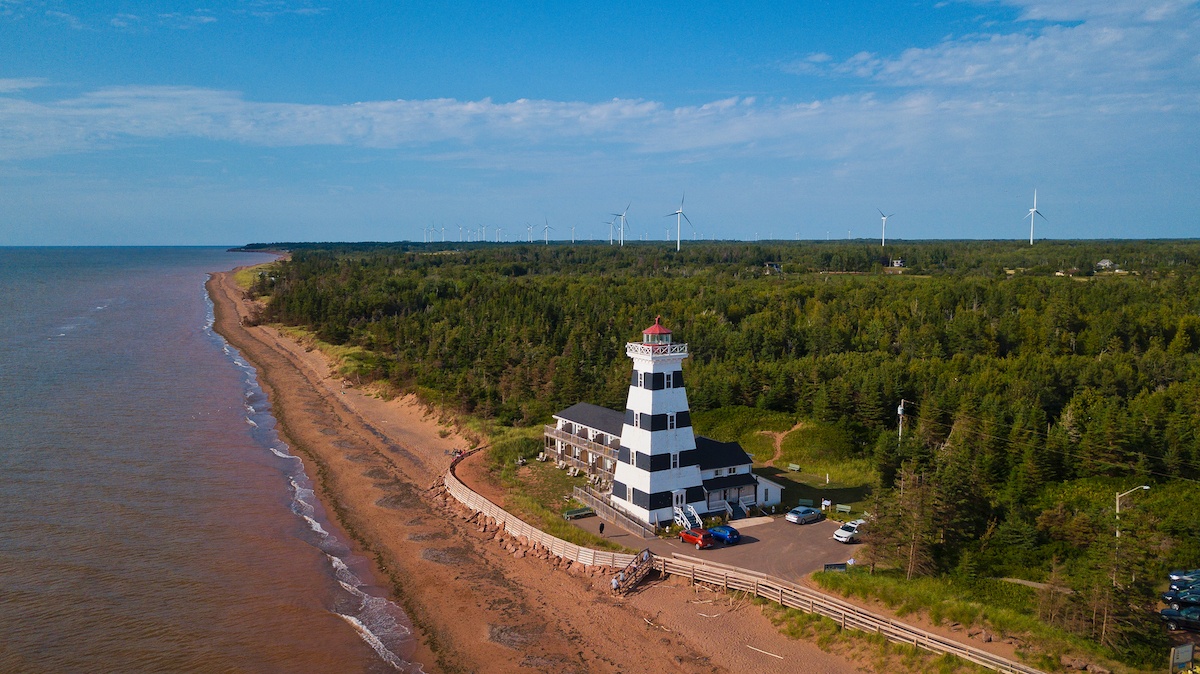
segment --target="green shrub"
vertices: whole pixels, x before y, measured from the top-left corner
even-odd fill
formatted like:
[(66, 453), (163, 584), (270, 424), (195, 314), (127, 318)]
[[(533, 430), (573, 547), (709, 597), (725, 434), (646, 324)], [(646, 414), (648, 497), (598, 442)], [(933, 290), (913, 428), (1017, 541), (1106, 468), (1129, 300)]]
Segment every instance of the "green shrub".
[(696, 433), (723, 442), (743, 441), (744, 437), (762, 430), (781, 432), (789, 430), (795, 423), (795, 415), (743, 406), (729, 406), (706, 411), (694, 412), (692, 416), (693, 427)]

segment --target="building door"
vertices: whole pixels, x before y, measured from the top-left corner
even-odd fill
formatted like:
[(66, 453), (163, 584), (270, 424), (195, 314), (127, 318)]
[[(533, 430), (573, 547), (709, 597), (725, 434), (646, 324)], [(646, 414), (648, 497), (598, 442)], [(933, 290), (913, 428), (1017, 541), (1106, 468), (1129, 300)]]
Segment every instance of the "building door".
[(685, 507), (686, 492), (683, 490), (677, 490), (672, 493), (673, 497), (673, 506), (681, 509)]

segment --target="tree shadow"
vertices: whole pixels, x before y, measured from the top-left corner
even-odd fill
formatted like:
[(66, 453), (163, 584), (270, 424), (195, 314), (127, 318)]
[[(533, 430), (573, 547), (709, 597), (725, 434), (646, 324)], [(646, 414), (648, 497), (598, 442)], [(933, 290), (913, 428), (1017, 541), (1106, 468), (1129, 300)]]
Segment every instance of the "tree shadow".
[(756, 468), (754, 472), (782, 485), (784, 489), (782, 507), (791, 508), (801, 499), (811, 499), (816, 507), (820, 506), (822, 499), (827, 499), (833, 504), (852, 504), (866, 501), (872, 492), (871, 484), (866, 484), (849, 487), (843, 486), (810, 485), (799, 480), (797, 473), (771, 466)]

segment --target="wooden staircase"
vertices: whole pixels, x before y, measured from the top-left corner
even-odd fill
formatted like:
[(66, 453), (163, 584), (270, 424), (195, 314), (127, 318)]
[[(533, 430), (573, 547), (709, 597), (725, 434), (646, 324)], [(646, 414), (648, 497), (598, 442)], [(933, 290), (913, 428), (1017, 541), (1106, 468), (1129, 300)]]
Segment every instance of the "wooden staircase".
[(637, 554), (634, 558), (620, 573), (617, 578), (623, 578), (617, 586), (616, 593), (620, 595), (625, 595), (631, 590), (654, 569), (655, 555), (647, 548)]

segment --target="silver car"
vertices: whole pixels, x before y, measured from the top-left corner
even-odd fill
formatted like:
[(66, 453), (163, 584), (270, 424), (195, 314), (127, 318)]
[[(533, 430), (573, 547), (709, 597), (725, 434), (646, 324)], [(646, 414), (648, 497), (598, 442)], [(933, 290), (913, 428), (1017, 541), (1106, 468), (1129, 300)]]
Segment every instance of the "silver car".
[(824, 514), (816, 508), (804, 506), (800, 506), (789, 511), (785, 518), (789, 522), (800, 524), (805, 524), (818, 521), (824, 519)]

